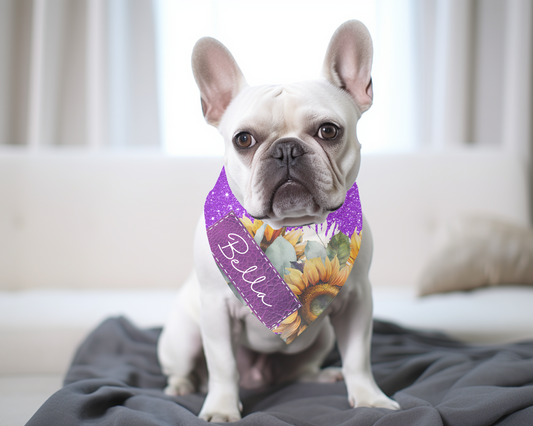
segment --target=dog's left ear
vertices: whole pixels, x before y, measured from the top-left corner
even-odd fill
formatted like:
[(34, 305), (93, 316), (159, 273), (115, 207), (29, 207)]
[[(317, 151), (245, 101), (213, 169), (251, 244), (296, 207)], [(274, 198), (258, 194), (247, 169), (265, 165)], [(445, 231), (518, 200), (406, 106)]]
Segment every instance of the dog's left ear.
[(346, 22), (339, 27), (331, 38), (326, 54), (322, 72), (324, 77), (332, 83), (348, 92), (360, 109), (361, 113), (369, 109), (372, 104), (373, 95), (371, 73), (373, 50), (370, 33), (364, 24), (356, 20)]

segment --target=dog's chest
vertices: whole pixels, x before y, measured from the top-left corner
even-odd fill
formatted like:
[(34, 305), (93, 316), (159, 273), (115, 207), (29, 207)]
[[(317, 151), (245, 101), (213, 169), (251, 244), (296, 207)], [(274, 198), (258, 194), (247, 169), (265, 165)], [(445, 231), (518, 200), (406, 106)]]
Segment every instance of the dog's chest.
[(263, 353), (272, 353), (276, 352), (289, 354), (294, 353), (298, 353), (308, 348), (315, 340), (323, 325), (324, 319), (328, 317), (326, 312), (319, 318), (303, 333), (290, 344), (287, 344), (275, 334), (264, 326), (254, 315), (250, 313), (249, 309), (245, 306), (233, 296), (227, 299), (227, 303), (234, 330), (240, 331), (240, 343), (244, 346), (252, 350)]

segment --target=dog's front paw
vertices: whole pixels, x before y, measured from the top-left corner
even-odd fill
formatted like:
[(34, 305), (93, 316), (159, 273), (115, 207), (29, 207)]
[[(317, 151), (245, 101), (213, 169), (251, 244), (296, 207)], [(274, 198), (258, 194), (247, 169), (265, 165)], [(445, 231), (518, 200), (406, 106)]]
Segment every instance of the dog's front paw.
[(209, 412), (205, 412), (203, 411), (199, 414), (199, 418), (208, 422), (221, 423), (235, 422), (242, 419), (240, 413), (223, 413), (217, 412), (213, 413)]
[(242, 410), (242, 406), (241, 401), (233, 402), (231, 397), (225, 396), (217, 396), (212, 393), (208, 393), (206, 399), (198, 417), (209, 422), (220, 422), (218, 423), (234, 422), (241, 419), (240, 411)]
[(352, 407), (368, 407), (385, 408), (393, 410), (397, 410), (401, 408), (399, 404), (395, 401), (386, 396), (373, 381), (367, 381), (366, 386), (362, 386), (360, 382), (358, 386), (348, 387), (348, 398), (349, 402)]
[(386, 395), (382, 394), (372, 397), (358, 397), (360, 398), (352, 397), (349, 398), (350, 405), (353, 407), (368, 407), (385, 408), (393, 410), (398, 410), (402, 407), (395, 401), (389, 398)]
[(181, 396), (189, 394), (195, 392), (195, 387), (191, 380), (187, 377), (183, 377), (169, 376), (168, 381), (168, 386), (164, 389), (165, 394), (172, 396)]

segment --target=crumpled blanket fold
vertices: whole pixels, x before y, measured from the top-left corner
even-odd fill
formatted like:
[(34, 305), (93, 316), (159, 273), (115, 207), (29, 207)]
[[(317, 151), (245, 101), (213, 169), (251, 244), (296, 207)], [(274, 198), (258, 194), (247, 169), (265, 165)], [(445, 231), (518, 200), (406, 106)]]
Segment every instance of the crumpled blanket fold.
[[(425, 426), (450, 425), (473, 426), (533, 424), (533, 342), (493, 346), (470, 346), (438, 334), (408, 330), (386, 322), (374, 321), (372, 352), (373, 371), (378, 385), (401, 404), (401, 411), (361, 407), (353, 409), (348, 404), (344, 383), (321, 384), (297, 383), (257, 390), (241, 390), (241, 398), (244, 406), (243, 419), (234, 425), (363, 426), (378, 425)], [(204, 425), (204, 421), (196, 418), (206, 395), (198, 393), (180, 397), (166, 396), (162, 390), (166, 383), (157, 360), (156, 345), (160, 329), (139, 329), (124, 317), (107, 319), (89, 335), (79, 348), (65, 379), (63, 388), (50, 397), (28, 422), (27, 426), (73, 426), (98, 425), (151, 426)], [(328, 360), (329, 364), (339, 363), (338, 353), (334, 350)]]

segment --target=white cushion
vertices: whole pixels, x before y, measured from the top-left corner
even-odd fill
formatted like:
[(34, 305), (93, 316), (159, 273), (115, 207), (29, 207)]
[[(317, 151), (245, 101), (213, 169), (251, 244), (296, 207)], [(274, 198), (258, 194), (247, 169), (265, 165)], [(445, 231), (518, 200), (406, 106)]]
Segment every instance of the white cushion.
[(437, 244), (433, 254), (424, 267), (419, 285), (419, 295), (425, 295), (442, 292), (469, 290), (485, 286), (504, 285), (533, 285), (533, 228), (520, 226), (500, 219), (482, 215), (459, 218), (443, 229), (441, 240)]
[(0, 292), (0, 339), (2, 346), (0, 353), (0, 374), (64, 373), (72, 360), (76, 349), (91, 330), (108, 317), (124, 315), (141, 327), (162, 326), (170, 313), (177, 291), (170, 290), (34, 290), (17, 292)]
[(400, 325), (430, 331), (439, 331), (466, 342), (480, 344), (494, 344), (514, 342), (533, 339), (533, 287), (522, 287), (507, 286), (486, 288), (468, 292), (457, 292), (441, 294), (436, 294), (421, 298), (416, 296), (416, 291), (393, 288), (385, 289), (374, 289), (374, 317), (381, 319), (394, 322)]

